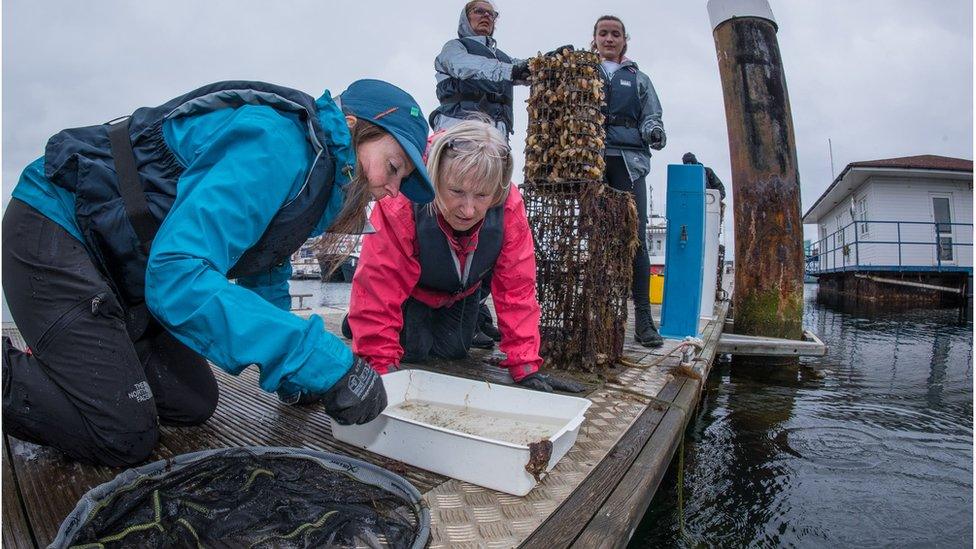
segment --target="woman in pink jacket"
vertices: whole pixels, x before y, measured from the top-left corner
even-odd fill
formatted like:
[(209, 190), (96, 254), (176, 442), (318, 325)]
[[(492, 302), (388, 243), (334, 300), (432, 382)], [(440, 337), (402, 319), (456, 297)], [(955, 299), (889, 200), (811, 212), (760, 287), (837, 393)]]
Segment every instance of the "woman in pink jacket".
[(377, 232), (366, 236), (353, 282), (348, 324), (353, 340), (353, 350), (381, 374), (397, 370), (402, 362), (420, 363), (431, 357), (454, 359), (466, 357), (477, 325), (481, 281), (491, 276), (491, 288), (502, 338), (499, 348), (507, 355), (500, 365), (508, 369), (515, 382), (529, 388), (546, 391), (561, 390), (580, 392), (584, 386), (540, 373), (540, 309), (536, 297), (536, 277), (533, 241), (520, 192), (511, 183), (512, 157), (502, 133), (487, 123), (471, 120), (433, 135), (428, 143), (427, 167), (436, 192), (433, 204), (419, 207), (399, 196), (378, 201), (370, 219)]

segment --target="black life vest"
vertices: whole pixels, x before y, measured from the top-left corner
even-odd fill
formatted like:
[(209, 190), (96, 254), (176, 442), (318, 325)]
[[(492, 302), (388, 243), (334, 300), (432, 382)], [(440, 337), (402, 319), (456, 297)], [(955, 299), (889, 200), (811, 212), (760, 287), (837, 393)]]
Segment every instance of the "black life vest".
[(605, 147), (610, 148), (649, 151), (648, 145), (643, 141), (639, 129), (642, 105), (638, 90), (639, 85), (636, 66), (631, 65), (619, 67), (609, 78), (605, 71), (601, 66), (601, 73), (603, 77), (606, 102), (603, 108), (606, 119), (605, 124), (606, 132)]
[(451, 247), (447, 236), (438, 224), (436, 214), (431, 213), (429, 207), (416, 204), (413, 207), (421, 273), (418, 285), (424, 289), (454, 295), (460, 294), (474, 286), (480, 285), (484, 279), (490, 276), (501, 250), (504, 236), (504, 204), (489, 209), (479, 230), (477, 248), (467, 259), (463, 273), (460, 267), (460, 261)]
[[(488, 115), (495, 121), (500, 121), (505, 124), (508, 133), (513, 133), (514, 121), (513, 107), (514, 85), (512, 80), (495, 81), (483, 79), (460, 79), (450, 76), (437, 84), (436, 95), (441, 104), (431, 114), (429, 120), (432, 127), (437, 113), (463, 120), (469, 113), (478, 112)], [(476, 40), (468, 38), (459, 38), (460, 43), (466, 48), (468, 54), (487, 58), (496, 59), (505, 63), (512, 63), (512, 59), (500, 49), (492, 49)]]
[[(327, 147), (328, 141), (319, 121), (314, 98), (297, 90), (260, 82), (228, 81), (207, 85), (157, 107), (137, 109), (128, 120), (128, 132), (139, 181), (152, 219), (158, 227), (171, 209), (176, 196), (177, 184), (184, 169), (163, 139), (162, 126), (166, 120), (248, 105), (264, 105), (298, 117), (307, 127), (307, 138), (315, 155), (305, 183), (297, 196), (280, 208), (259, 240), (244, 253), (225, 275), (232, 278), (269, 271), (283, 263), (311, 234), (329, 202), (334, 182), (334, 161)], [(76, 217), (79, 227), (93, 258), (117, 289), (128, 307), (143, 304), (148, 249), (140, 241), (124, 206), (109, 138), (110, 123), (93, 126), (63, 130), (49, 140), (45, 153), (45, 175), (51, 182), (75, 194)]]

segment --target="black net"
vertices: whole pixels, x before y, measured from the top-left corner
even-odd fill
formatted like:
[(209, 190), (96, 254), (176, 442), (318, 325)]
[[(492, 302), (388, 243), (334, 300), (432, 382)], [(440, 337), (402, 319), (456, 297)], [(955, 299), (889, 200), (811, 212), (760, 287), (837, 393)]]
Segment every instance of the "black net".
[(596, 371), (613, 363), (622, 355), (633, 259), (637, 246), (637, 212), (631, 193), (617, 191), (604, 184), (604, 132), (601, 106), (604, 101), (597, 54), (577, 51), (548, 57), (540, 56), (530, 60), (532, 83), (529, 101), (529, 124), (526, 148), (525, 183), (521, 188), (536, 247), (538, 298), (542, 309), (540, 326), (543, 340), (542, 354), (552, 368)]
[(162, 475), (143, 477), (114, 491), (97, 503), (70, 544), (74, 547), (286, 547), (411, 547), (417, 538), (420, 521), (419, 506), (383, 488), (364, 482), (349, 474), (326, 467), (318, 460), (305, 456), (274, 454), (258, 455), (242, 450), (207, 457)]

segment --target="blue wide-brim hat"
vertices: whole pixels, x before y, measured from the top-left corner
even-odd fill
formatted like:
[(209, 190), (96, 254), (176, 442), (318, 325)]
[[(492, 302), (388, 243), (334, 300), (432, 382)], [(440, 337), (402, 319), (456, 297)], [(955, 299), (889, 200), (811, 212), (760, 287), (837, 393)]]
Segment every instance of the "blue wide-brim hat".
[(429, 128), (426, 119), (415, 100), (408, 93), (396, 86), (383, 81), (372, 79), (363, 79), (353, 82), (340, 96), (340, 102), (343, 112), (361, 118), (381, 127), (394, 137), (414, 165), (414, 172), (401, 182), (400, 191), (410, 200), (417, 203), (430, 203), (435, 196), (423, 158), (423, 153), (426, 147)]

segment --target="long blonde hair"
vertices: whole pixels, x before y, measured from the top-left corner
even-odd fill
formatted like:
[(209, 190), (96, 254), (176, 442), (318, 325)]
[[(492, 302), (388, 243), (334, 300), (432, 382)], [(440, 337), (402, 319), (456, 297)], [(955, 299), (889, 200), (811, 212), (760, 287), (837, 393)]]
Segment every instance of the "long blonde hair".
[(500, 131), (492, 124), (479, 120), (466, 120), (448, 129), (433, 142), (428, 153), (426, 164), (429, 176), (434, 187), (435, 197), (430, 206), (443, 215), (446, 209), (442, 201), (443, 187), (450, 181), (475, 181), (480, 183), (479, 187), (493, 196), (492, 207), (502, 204), (507, 198), (511, 182), (513, 163), (510, 149)]

